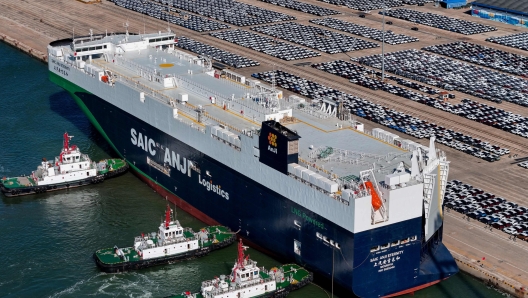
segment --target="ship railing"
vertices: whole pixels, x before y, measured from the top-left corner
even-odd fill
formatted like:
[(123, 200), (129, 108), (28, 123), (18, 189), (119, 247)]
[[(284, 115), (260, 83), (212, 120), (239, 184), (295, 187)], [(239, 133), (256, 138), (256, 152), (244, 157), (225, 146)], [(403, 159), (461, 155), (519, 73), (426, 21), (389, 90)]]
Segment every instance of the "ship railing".
[(320, 192), (337, 201), (345, 205), (349, 206), (350, 202), (345, 200), (339, 195), (335, 193), (331, 193), (326, 191), (318, 186), (313, 184), (308, 181), (302, 179), (290, 173), (289, 172), (288, 176), (301, 182)]
[[(128, 86), (135, 89), (148, 92), (149, 95), (163, 103), (167, 104), (173, 107), (176, 107), (180, 110), (177, 112), (181, 112), (187, 115), (191, 119), (195, 118), (195, 111), (190, 107), (194, 107), (188, 103), (189, 107), (186, 105), (181, 104), (176, 101), (172, 98), (153, 89), (137, 81), (135, 81), (119, 73), (119, 81)], [(194, 128), (203, 133), (205, 133), (205, 129), (204, 129), (192, 123), (188, 123), (182, 119), (177, 118), (175, 119), (179, 121)]]
[[(257, 278), (253, 280), (248, 281), (243, 285), (237, 284), (233, 287), (230, 287), (229, 290), (230, 291), (243, 289), (264, 283), (270, 282), (274, 280), (274, 279), (270, 277), (265, 279), (261, 278)], [(224, 293), (225, 293), (225, 290), (221, 288), (214, 288), (213, 290), (208, 293), (211, 293), (213, 297), (214, 296)], [(215, 286), (215, 284), (211, 282), (210, 286), (211, 285)]]
[[(145, 75), (150, 74), (154, 76), (160, 78), (162, 78), (161, 77), (158, 72), (153, 68), (146, 66), (141, 65), (132, 61), (121, 56), (115, 56), (114, 58), (115, 64), (123, 66), (128, 69), (133, 71), (137, 73), (138, 75), (145, 74)], [(152, 78), (154, 81), (154, 77)]]

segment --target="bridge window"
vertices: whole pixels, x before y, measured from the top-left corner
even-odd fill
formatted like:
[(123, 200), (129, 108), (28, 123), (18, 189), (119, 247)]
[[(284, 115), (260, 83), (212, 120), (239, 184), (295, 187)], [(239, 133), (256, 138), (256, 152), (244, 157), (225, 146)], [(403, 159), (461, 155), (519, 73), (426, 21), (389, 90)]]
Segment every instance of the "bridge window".
[(396, 246), (400, 244), (400, 242), (398, 239), (397, 241), (393, 241), (391, 244), (391, 246)]
[(410, 236), (410, 241), (416, 241), (417, 240), (417, 236), (416, 235), (411, 237)]
[(385, 249), (389, 247), (390, 247), (390, 243), (386, 243), (386, 244), (381, 245), (381, 249)]
[(380, 246), (378, 245), (379, 246), (375, 246), (371, 247), (370, 251), (373, 252), (380, 250)]

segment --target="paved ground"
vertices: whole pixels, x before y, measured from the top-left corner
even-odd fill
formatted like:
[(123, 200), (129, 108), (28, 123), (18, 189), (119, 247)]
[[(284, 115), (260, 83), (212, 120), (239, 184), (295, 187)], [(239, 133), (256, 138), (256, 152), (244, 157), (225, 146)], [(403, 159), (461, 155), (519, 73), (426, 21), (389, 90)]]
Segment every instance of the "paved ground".
[[(50, 41), (75, 35), (88, 35), (90, 27), (96, 33), (124, 31), (123, 24), (128, 21), (130, 32), (167, 30), (167, 23), (116, 6), (104, 0), (96, 4), (85, 4), (79, 1), (67, 0), (40, 0), (26, 1), (0, 0), (0, 35), (7, 35), (37, 50), (46, 52), (46, 46)], [(349, 60), (349, 56), (362, 56), (382, 53), (380, 48), (332, 55), (322, 53), (321, 57), (286, 62), (209, 36), (205, 33), (198, 33), (172, 24), (172, 29), (177, 33), (259, 61), (261, 66), (236, 70), (247, 76), (256, 72), (279, 69), (293, 73), (320, 83), (370, 100), (434, 123), (448, 127), (508, 148), (521, 157), (528, 156), (528, 140), (421, 104), (380, 91), (374, 91), (354, 85), (343, 79), (307, 66), (303, 67), (293, 65), (302, 62), (325, 62), (340, 59)], [(482, 224), (463, 220), (459, 213), (446, 213), (444, 241), (448, 247), (463, 255), (476, 259), (486, 258), (484, 265), (528, 286), (528, 243), (512, 242), (503, 232), (485, 230)], [(528, 207), (526, 190), (528, 183), (527, 170), (512, 164), (513, 160), (505, 156), (500, 162), (490, 163), (438, 144), (441, 149), (445, 150), (451, 163), (450, 179), (458, 179)], [(429, 5), (410, 8), (447, 15), (497, 27), (499, 31), (467, 36), (388, 17), (394, 23), (385, 27), (397, 33), (418, 37), (421, 42), (399, 45), (386, 45), (385, 50), (389, 52), (463, 40), (527, 56), (528, 52), (485, 42), (488, 37), (517, 33), (526, 29), (469, 16), (462, 10), (446, 10)], [(341, 11), (343, 15), (333, 16), (348, 21), (381, 29), (381, 16), (375, 11), (363, 18), (358, 17), (359, 12), (313, 0), (304, 0), (306, 2)], [(240, 1), (296, 16), (300, 23), (308, 24), (308, 20), (318, 17), (258, 1), (242, 0)], [(466, 98), (496, 106), (528, 117), (528, 108), (508, 103), (496, 104), (464, 94), (457, 94), (457, 99)], [(360, 119), (369, 130), (380, 125)], [(417, 26), (420, 31), (410, 31), (412, 26)], [(428, 145), (428, 140), (417, 140), (423, 144)], [(414, 137), (402, 135), (410, 140)]]

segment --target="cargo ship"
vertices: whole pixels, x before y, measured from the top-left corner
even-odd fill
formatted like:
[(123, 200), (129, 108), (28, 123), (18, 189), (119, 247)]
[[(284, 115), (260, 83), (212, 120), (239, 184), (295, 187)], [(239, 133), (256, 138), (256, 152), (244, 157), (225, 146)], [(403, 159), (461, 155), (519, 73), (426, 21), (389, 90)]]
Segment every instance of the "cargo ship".
[(109, 273), (116, 273), (145, 268), (153, 266), (173, 263), (177, 261), (191, 259), (205, 256), (212, 251), (225, 247), (233, 243), (236, 238), (235, 234), (227, 228), (223, 226), (210, 226), (202, 228), (199, 232), (195, 232), (190, 228), (182, 227), (177, 219), (173, 211), (167, 204), (167, 209), (165, 213), (165, 220), (161, 223), (157, 232), (147, 233), (140, 236), (135, 236), (133, 247), (118, 247), (117, 245), (111, 248), (104, 248), (96, 251), (93, 256), (97, 266), (103, 271)]
[(352, 117), (346, 101), (336, 98), (325, 98), (321, 93), (318, 100), (308, 100), (295, 96), (285, 96), (275, 86), (239, 74), (228, 69), (213, 70), (210, 58), (192, 55), (175, 48), (176, 33), (169, 31), (137, 35), (127, 33), (93, 35), (55, 41), (48, 45), (49, 79), (66, 90), (117, 154), (126, 159), (133, 171), (160, 195), (209, 225), (224, 225), (237, 232), (249, 246), (255, 247), (283, 261), (296, 263), (361, 297), (395, 296), (416, 291), (439, 282), (459, 272), (455, 261), (442, 242), (443, 226), (443, 201), (450, 164), (444, 152), (436, 148), (433, 137), (427, 147), (379, 129), (368, 132)]
[(122, 159), (107, 159), (96, 162), (92, 161), (88, 155), (81, 152), (79, 148), (75, 145), (70, 146), (69, 142), (73, 137), (66, 132), (63, 136), (63, 147), (59, 156), (55, 157), (52, 163), (43, 157), (41, 163), (31, 175), (15, 177), (3, 177), (0, 181), (0, 191), (7, 197), (13, 197), (61, 190), (79, 187), (102, 182), (106, 179), (118, 176), (126, 172), (129, 167), (126, 161)]

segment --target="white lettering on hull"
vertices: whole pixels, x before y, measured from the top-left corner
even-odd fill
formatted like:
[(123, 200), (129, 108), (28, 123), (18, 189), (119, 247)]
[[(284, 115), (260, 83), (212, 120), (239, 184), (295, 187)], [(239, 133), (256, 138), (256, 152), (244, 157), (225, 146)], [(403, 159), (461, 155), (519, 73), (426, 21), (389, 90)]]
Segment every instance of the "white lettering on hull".
[[(187, 174), (191, 178), (191, 161), (183, 157), (180, 160), (180, 155), (166, 147), (165, 149), (163, 162), (168, 165), (176, 169), (183, 174)], [(150, 153), (154, 157), (157, 151), (152, 148), (155, 144), (155, 141), (152, 139), (146, 137), (148, 136), (143, 136), (141, 132), (138, 133), (134, 128), (131, 128), (131, 140), (132, 144), (141, 148), (145, 151)], [(229, 199), (229, 193), (226, 191), (221, 189), (221, 186), (213, 184), (212, 180), (201, 179), (201, 175), (198, 175), (198, 180), (199, 184), (204, 186), (208, 191), (212, 191), (228, 201)]]

